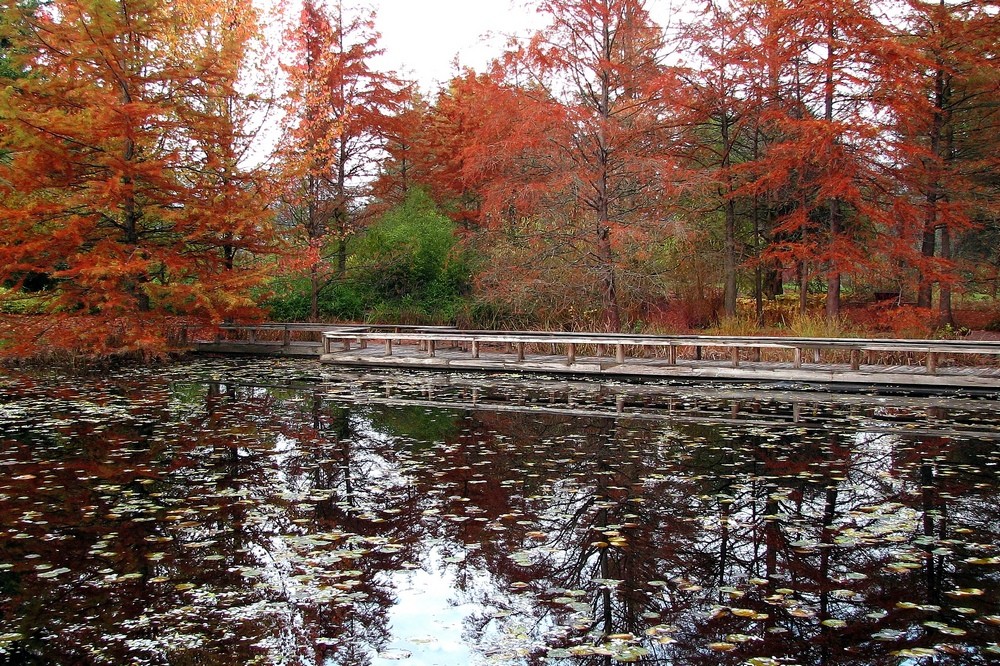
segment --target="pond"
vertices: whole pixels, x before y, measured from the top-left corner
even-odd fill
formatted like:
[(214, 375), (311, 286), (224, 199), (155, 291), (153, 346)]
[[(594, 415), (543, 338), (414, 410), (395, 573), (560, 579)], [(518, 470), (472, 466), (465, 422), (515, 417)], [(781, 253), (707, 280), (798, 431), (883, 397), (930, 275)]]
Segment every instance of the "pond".
[(518, 377), (335, 371), (306, 360), (208, 360), (78, 378), (48, 373), (0, 374), (0, 663), (19, 664), (559, 665), (632, 663), (688, 665), (985, 664), (1000, 660), (1000, 555), (998, 485), (1000, 410), (996, 396), (929, 398), (714, 386), (579, 382)]

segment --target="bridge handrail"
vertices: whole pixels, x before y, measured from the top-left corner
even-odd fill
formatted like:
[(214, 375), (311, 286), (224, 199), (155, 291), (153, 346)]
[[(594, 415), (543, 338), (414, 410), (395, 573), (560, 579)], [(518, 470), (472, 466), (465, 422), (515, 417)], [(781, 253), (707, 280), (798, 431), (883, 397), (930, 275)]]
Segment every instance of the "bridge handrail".
[(762, 336), (677, 335), (657, 336), (630, 334), (526, 331), (514, 332), (442, 330), (413, 329), (409, 331), (374, 331), (369, 328), (361, 328), (351, 331), (331, 331), (323, 334), (322, 354), (331, 354), (338, 340), (345, 350), (350, 350), (353, 341), (364, 347), (371, 341), (384, 341), (387, 355), (391, 355), (393, 343), (420, 343), (431, 357), (435, 355), (435, 346), (439, 343), (464, 343), (470, 345), (473, 357), (478, 358), (481, 344), (501, 344), (516, 345), (518, 362), (525, 361), (525, 346), (531, 344), (563, 345), (567, 366), (576, 364), (577, 345), (595, 345), (599, 348), (613, 347), (616, 363), (625, 364), (627, 348), (644, 347), (667, 348), (669, 365), (676, 365), (678, 348), (695, 347), (697, 360), (702, 359), (702, 348), (726, 348), (730, 350), (733, 367), (740, 365), (740, 349), (757, 349), (768, 349), (784, 349), (794, 351), (793, 365), (796, 369), (804, 366), (803, 351), (814, 351), (814, 363), (819, 363), (821, 351), (849, 352), (851, 371), (860, 371), (862, 354), (868, 354), (868, 365), (872, 364), (871, 352), (924, 354), (927, 375), (938, 374), (939, 357), (943, 355), (1000, 356), (1000, 341), (985, 341), (870, 338), (822, 338)]
[(654, 335), (522, 331), (516, 332), (464, 331), (457, 330), (425, 333), (426, 329), (414, 327), (413, 331), (373, 331), (369, 330), (327, 331), (323, 337), (330, 340), (384, 340), (548, 344), (547, 343), (643, 346), (697, 346), (710, 347), (821, 348), (844, 350), (929, 352), (980, 354), (1000, 354), (1000, 341), (987, 341), (869, 338), (819, 338), (768, 336)]

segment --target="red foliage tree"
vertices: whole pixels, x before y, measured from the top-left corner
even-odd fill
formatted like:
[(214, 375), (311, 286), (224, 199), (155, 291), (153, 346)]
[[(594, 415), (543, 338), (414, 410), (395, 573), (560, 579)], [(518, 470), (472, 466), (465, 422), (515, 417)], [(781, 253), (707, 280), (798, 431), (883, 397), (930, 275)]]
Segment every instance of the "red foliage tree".
[(783, 206), (768, 253), (785, 264), (798, 266), (803, 309), (807, 285), (814, 268), (826, 278), (826, 313), (829, 318), (839, 315), (842, 274), (865, 266), (869, 256), (868, 247), (878, 230), (888, 225), (886, 209), (880, 195), (885, 188), (883, 156), (891, 152), (891, 144), (883, 125), (887, 102), (884, 92), (900, 78), (893, 31), (871, 2), (836, 0), (802, 0), (781, 5), (766, 3), (762, 28), (756, 32), (763, 37), (761, 55), (769, 59), (761, 64), (770, 79), (763, 120), (772, 139), (756, 163), (758, 191)]
[[(694, 63), (674, 68), (674, 76), (667, 77), (667, 86), (674, 94), (666, 95), (673, 109), (683, 140), (677, 142), (676, 156), (688, 167), (682, 180), (691, 202), (689, 215), (708, 217), (721, 211), (724, 222), (723, 270), (724, 276), (724, 309), (728, 316), (736, 315), (737, 297), (737, 272), (741, 254), (738, 235), (739, 218), (752, 215), (756, 210), (752, 197), (747, 191), (746, 164), (754, 158), (754, 142), (758, 135), (762, 112), (763, 91), (755, 66), (759, 57), (753, 52), (761, 47), (753, 38), (753, 13), (749, 7), (732, 5), (723, 7), (713, 0), (706, 0), (702, 11), (681, 29), (678, 46), (694, 58)], [(755, 228), (750, 244), (757, 248), (760, 229)]]
[[(564, 247), (581, 252), (580, 263), (594, 272), (601, 287), (603, 318), (608, 329), (619, 330), (622, 324), (619, 288), (620, 239), (630, 226), (661, 219), (656, 195), (663, 181), (661, 90), (648, 84), (659, 77), (663, 31), (651, 21), (642, 0), (542, 0), (538, 8), (550, 23), (523, 48), (505, 57), (505, 86), (499, 89), (506, 99), (517, 104), (519, 122), (504, 142), (493, 143), (492, 161), (501, 160), (498, 151), (516, 161), (514, 172), (522, 182), (522, 191), (545, 193), (550, 209), (560, 211), (549, 217), (553, 237), (564, 236)], [(487, 193), (483, 202), (495, 211), (501, 200)]]
[(995, 174), (998, 164), (997, 129), (1000, 125), (1000, 77), (996, 66), (997, 46), (1000, 41), (1000, 23), (996, 15), (996, 3), (976, 0), (961, 3), (910, 1), (908, 45), (913, 49), (909, 84), (898, 91), (900, 110), (895, 116), (902, 147), (898, 158), (900, 180), (908, 197), (898, 206), (901, 225), (896, 256), (902, 265), (917, 269), (917, 306), (931, 308), (934, 285), (939, 284), (938, 315), (943, 323), (953, 323), (951, 288), (959, 277), (952, 250), (959, 235), (972, 227), (977, 216), (994, 217), (997, 186), (989, 174)]

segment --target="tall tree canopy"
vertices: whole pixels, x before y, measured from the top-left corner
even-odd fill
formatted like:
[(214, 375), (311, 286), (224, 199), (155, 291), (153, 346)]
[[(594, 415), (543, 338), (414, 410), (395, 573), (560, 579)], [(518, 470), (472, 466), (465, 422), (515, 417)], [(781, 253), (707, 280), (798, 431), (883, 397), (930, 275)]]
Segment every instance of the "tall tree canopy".
[[(269, 302), (269, 288), (295, 291), (295, 317), (371, 316), (377, 296), (364, 253), (379, 233), (368, 225), (387, 211), (410, 216), (417, 191), (457, 224), (433, 227), (459, 244), (465, 273), (438, 311), (484, 321), (621, 330), (663, 320), (679, 307), (692, 306), (676, 325), (692, 326), (740, 313), (738, 296), (754, 291), (758, 323), (764, 321), (765, 300), (796, 281), (802, 313), (824, 301), (827, 319), (838, 322), (842, 298), (889, 291), (952, 324), (952, 291), (989, 281), (1000, 291), (1000, 176), (999, 9), (993, 0), (699, 0), (660, 14), (666, 4), (635, 0), (531, 0), (545, 27), (514, 40), (482, 72), (466, 68), (428, 97), (379, 65), (382, 49), (373, 12), (343, 0), (307, 0), (276, 4), (286, 29), (263, 30), (256, 0), (7, 0), (0, 19), (0, 313), (23, 313), (16, 337), (0, 329), (0, 348), (17, 351), (27, 338), (96, 350), (163, 348), (169, 322), (186, 317), (212, 321), (255, 315), (255, 300)], [(270, 133), (259, 129), (271, 106), (283, 111), (282, 125)], [(456, 304), (471, 292), (478, 301), (464, 314)], [(398, 230), (426, 230), (396, 218)]]
[(904, 225), (899, 231), (896, 251), (902, 265), (916, 271), (918, 304), (930, 309), (935, 285), (939, 285), (938, 311), (941, 321), (953, 322), (951, 294), (959, 275), (953, 251), (960, 235), (973, 229), (979, 221), (988, 224), (997, 217), (997, 169), (1000, 164), (997, 130), (1000, 126), (1000, 70), (997, 66), (1000, 26), (996, 3), (980, 0), (961, 2), (910, 0), (907, 18), (908, 31), (905, 40), (913, 55), (912, 66), (907, 69), (908, 85), (898, 91), (900, 106), (896, 126), (903, 148), (894, 165), (903, 188), (911, 195), (902, 209)]
[[(343, 277), (347, 260), (347, 242), (358, 226), (359, 200), (378, 172), (378, 159), (394, 124), (393, 117), (410, 96), (403, 82), (393, 74), (375, 69), (374, 59), (381, 54), (373, 14), (346, 8), (340, 0), (304, 0), (299, 16), (286, 32), (287, 60), (283, 65), (290, 84), (285, 104), (288, 121), (282, 152), (290, 185), (287, 197), (292, 220), (308, 247), (307, 268), (310, 274), (312, 319), (317, 318), (319, 293), (333, 278)], [(334, 257), (333, 267), (325, 259)]]
[(256, 37), (256, 19), (249, 2), (182, 0), (168, 5), (150, 0), (52, 0), (35, 11), (7, 3), (2, 20), (17, 31), (10, 59), (25, 75), (0, 93), (1, 148), (10, 156), (0, 167), (0, 221), (0, 277), (10, 288), (6, 297), (19, 297), (27, 279), (42, 276), (47, 288), (34, 294), (35, 308), (47, 316), (30, 318), (23, 331), (51, 342), (94, 349), (153, 349), (163, 347), (168, 319), (193, 315), (215, 322), (253, 309), (249, 290), (259, 278), (250, 257), (235, 261), (237, 249), (261, 250), (261, 235), (266, 229), (266, 203), (249, 184), (238, 182), (239, 155), (218, 155), (221, 138), (239, 131), (229, 110), (240, 93), (235, 86), (249, 42)]
[[(534, 36), (524, 48), (506, 57), (505, 86), (519, 86), (525, 99), (535, 104), (537, 111), (520, 115), (528, 124), (537, 125), (539, 116), (561, 121), (547, 133), (544, 140), (522, 149), (517, 141), (504, 145), (521, 151), (517, 165), (535, 190), (544, 188), (546, 197), (557, 212), (549, 218), (551, 233), (562, 235), (580, 256), (580, 264), (593, 272), (599, 281), (605, 326), (618, 331), (622, 324), (619, 289), (620, 243), (631, 227), (660, 218), (656, 195), (663, 178), (663, 140), (658, 89), (649, 83), (659, 78), (663, 31), (651, 21), (643, 0), (543, 0), (537, 7), (550, 25)], [(538, 128), (516, 126), (514, 134), (529, 136)]]

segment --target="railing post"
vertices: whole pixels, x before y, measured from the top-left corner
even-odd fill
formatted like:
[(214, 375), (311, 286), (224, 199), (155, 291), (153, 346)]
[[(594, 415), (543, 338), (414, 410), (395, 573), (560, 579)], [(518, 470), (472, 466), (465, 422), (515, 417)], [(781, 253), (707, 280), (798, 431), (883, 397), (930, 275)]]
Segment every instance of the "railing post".
[(384, 342), (385, 350), (385, 356), (393, 356), (392, 341), (390, 338), (386, 338)]
[(625, 353), (623, 344), (616, 344), (615, 347), (616, 362), (619, 364), (624, 364), (625, 360)]
[(478, 359), (480, 356), (480, 345), (477, 340), (473, 340), (471, 346), (471, 351), (473, 358)]
[(735, 368), (739, 366), (740, 358), (740, 351), (739, 347), (733, 347), (731, 350), (732, 367)]
[(569, 366), (575, 364), (576, 360), (576, 347), (575, 343), (570, 342), (566, 344), (566, 365)]
[(668, 344), (668, 364), (672, 366), (677, 364), (677, 347), (673, 344)]
[(937, 353), (933, 351), (928, 351), (926, 361), (927, 374), (937, 374)]
[(794, 368), (798, 369), (802, 367), (802, 347), (794, 347), (794, 359), (793, 364)]
[(331, 339), (326, 335), (322, 335), (322, 349), (324, 354), (331, 354)]
[(255, 343), (257, 340), (257, 328), (248, 328), (248, 339), (250, 343)]
[(524, 362), (525, 358), (525, 342), (519, 342), (516, 344), (517, 352), (517, 362)]
[(429, 357), (435, 357), (436, 353), (436, 345), (435, 340), (426, 340), (427, 348), (427, 353)]
[(861, 354), (860, 350), (856, 349), (851, 349), (851, 355), (850, 362), (852, 371), (860, 371), (860, 360)]
[(291, 330), (286, 324), (283, 328), (282, 346), (286, 347), (290, 346), (291, 338)]

